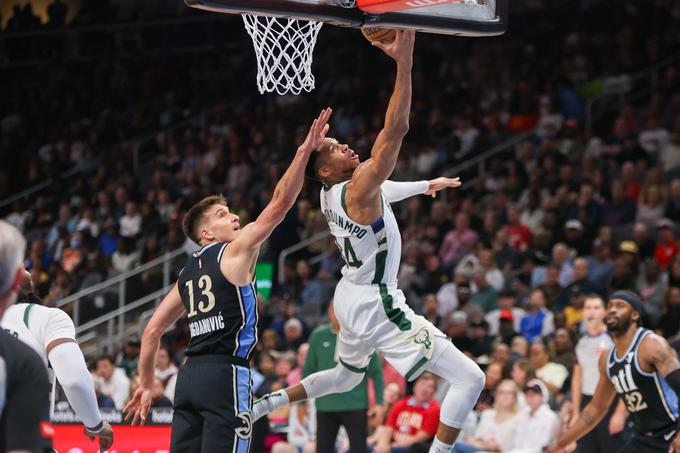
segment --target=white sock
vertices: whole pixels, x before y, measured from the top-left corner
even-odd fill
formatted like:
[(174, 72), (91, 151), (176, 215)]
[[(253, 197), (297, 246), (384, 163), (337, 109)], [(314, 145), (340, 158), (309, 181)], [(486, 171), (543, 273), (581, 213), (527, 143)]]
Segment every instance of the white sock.
[(453, 448), (453, 444), (447, 444), (441, 441), (435, 436), (432, 444), (429, 450), (429, 453), (451, 453), (451, 452)]

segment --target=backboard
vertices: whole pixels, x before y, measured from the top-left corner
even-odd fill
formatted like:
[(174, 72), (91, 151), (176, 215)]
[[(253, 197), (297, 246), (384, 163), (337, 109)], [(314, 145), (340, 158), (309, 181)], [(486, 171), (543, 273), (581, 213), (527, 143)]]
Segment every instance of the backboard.
[(247, 14), (316, 21), (344, 27), (358, 28), (362, 26), (410, 29), (423, 32), (464, 36), (491, 36), (503, 34), (507, 25), (507, 0), (184, 0), (188, 6), (217, 12), (235, 14)]

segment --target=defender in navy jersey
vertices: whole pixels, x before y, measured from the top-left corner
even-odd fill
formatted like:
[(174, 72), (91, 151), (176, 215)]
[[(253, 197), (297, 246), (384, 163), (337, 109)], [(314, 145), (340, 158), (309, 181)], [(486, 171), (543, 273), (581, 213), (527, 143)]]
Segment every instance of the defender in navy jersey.
[(302, 187), (305, 168), (310, 156), (321, 144), (326, 135), (331, 109), (324, 109), (314, 121), (304, 142), (298, 149), (291, 164), (275, 188), (272, 199), (255, 221), (241, 229), (238, 216), (229, 212), (224, 196), (211, 196), (200, 201), (187, 212), (183, 223), (184, 233), (201, 246), (200, 250), (192, 254), (180, 274), (177, 283), (164, 299), (145, 328), (139, 360), (140, 386), (125, 408), (126, 420), (143, 424), (151, 404), (151, 390), (154, 379), (154, 360), (163, 332), (185, 314), (189, 322), (191, 337), (186, 353), (188, 359), (177, 376), (171, 442), (171, 452), (248, 453), (252, 428), (251, 414), (251, 374), (248, 362), (257, 342), (257, 313), (254, 271), (261, 243), (267, 239), (292, 206)]
[(568, 445), (590, 431), (605, 415), (616, 393), (622, 398), (632, 419), (635, 432), (633, 438), (620, 449), (618, 453), (653, 453), (680, 452), (678, 397), (680, 390), (680, 363), (665, 339), (639, 326), (643, 305), (639, 296), (629, 291), (616, 291), (610, 298), (605, 322), (614, 342), (614, 347), (606, 354), (602, 354), (599, 361), (600, 378), (591, 402), (585, 407), (575, 425), (562, 434), (556, 443), (549, 448), (547, 452), (560, 452)]

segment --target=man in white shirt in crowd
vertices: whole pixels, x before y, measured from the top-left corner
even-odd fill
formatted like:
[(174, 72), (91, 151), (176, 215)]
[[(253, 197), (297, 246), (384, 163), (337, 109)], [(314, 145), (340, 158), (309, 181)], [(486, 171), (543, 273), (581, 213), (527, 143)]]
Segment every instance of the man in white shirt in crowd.
[(512, 321), (514, 330), (516, 332), (520, 332), (521, 328), (521, 321), (525, 313), (524, 310), (516, 306), (517, 302), (517, 296), (512, 290), (506, 290), (499, 293), (498, 300), (499, 308), (491, 311), (484, 317), (489, 326), (489, 334), (495, 336), (499, 334), (500, 319)]
[[(103, 420), (99, 410), (93, 382), (82, 353), (75, 338), (75, 328), (73, 322), (65, 312), (59, 309), (42, 306), (39, 298), (35, 295), (30, 273), (25, 270), (22, 285), (16, 304), (9, 307), (2, 319), (1, 326), (21, 341), (31, 347), (41, 358), (45, 366), (51, 365), (51, 370), (62, 388), (71, 406), (85, 427), (85, 434), (92, 440), (98, 435), (101, 451), (107, 450), (113, 444), (113, 432), (111, 426)], [(53, 393), (52, 400), (56, 397)]]
[(112, 398), (115, 404), (116, 409), (122, 410), (129, 396), (129, 389), (130, 383), (129, 379), (122, 368), (116, 367), (113, 358), (107, 355), (102, 355), (97, 359), (93, 375), (95, 380), (99, 382), (101, 386), (101, 392), (106, 395)]
[(518, 426), (512, 447), (508, 449), (502, 449), (503, 453), (542, 453), (544, 449), (555, 439), (559, 428), (560, 421), (558, 415), (549, 408), (547, 404), (549, 396), (548, 390), (542, 381), (538, 379), (533, 379), (527, 383), (526, 394), (526, 400), (527, 406), (519, 416)]

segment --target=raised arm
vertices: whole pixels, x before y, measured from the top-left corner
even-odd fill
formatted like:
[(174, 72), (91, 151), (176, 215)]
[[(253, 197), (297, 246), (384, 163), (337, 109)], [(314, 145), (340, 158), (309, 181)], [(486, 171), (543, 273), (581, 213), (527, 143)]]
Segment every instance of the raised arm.
[(413, 51), (415, 39), (415, 31), (397, 30), (395, 40), (391, 43), (386, 45), (378, 42), (373, 43), (396, 61), (397, 67), (395, 86), (387, 109), (384, 127), (379, 134), (371, 151), (371, 158), (358, 167), (353, 174), (351, 183), (348, 187), (348, 196), (351, 192), (353, 197), (360, 202), (364, 200), (374, 200), (378, 193), (381, 186), (393, 172), (402, 143), (404, 137), (408, 131), (412, 92), (411, 74), (413, 59)]
[(599, 363), (600, 375), (598, 383), (592, 399), (584, 408), (581, 412), (578, 420), (569, 428), (560, 434), (559, 438), (545, 451), (548, 453), (562, 453), (567, 446), (579, 439), (592, 430), (605, 416), (616, 394), (615, 388), (607, 377), (606, 365), (609, 352), (600, 354)]
[(331, 108), (325, 108), (313, 122), (305, 141), (299, 146), (292, 162), (276, 186), (271, 200), (256, 220), (245, 227), (229, 247), (232, 254), (249, 249), (253, 249), (257, 247), (268, 238), (274, 229), (283, 219), (294, 203), (303, 186), (305, 169), (311, 154), (320, 146), (328, 131), (329, 127), (327, 123), (332, 112)]
[(145, 329), (142, 338), (138, 369), (140, 377), (140, 385), (133, 396), (124, 409), (126, 422), (131, 419), (133, 425), (137, 423), (144, 424), (151, 405), (151, 390), (155, 376), (154, 369), (156, 353), (160, 345), (161, 337), (165, 331), (181, 317), (186, 313), (177, 284), (175, 284), (172, 289), (165, 297), (152, 316)]
[(450, 178), (441, 177), (428, 181), (398, 182), (387, 180), (382, 185), (382, 189), (385, 199), (389, 203), (398, 202), (410, 197), (421, 194), (426, 194), (435, 197), (437, 192), (448, 187), (458, 187), (461, 185), (460, 178)]

